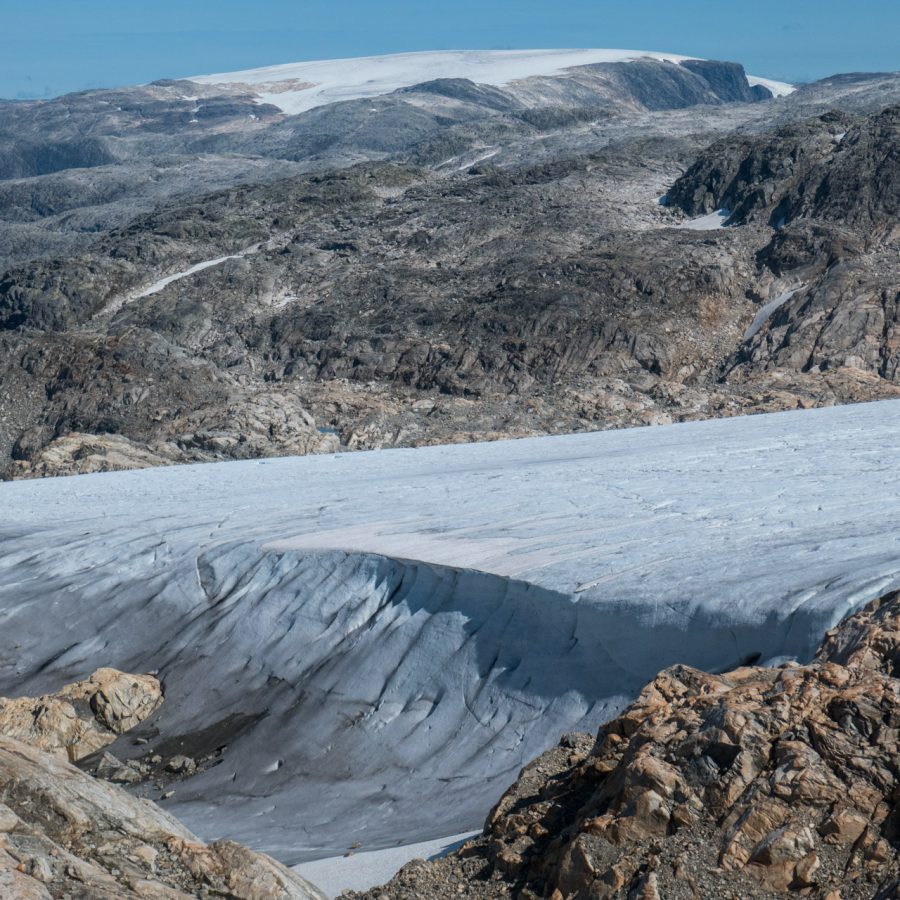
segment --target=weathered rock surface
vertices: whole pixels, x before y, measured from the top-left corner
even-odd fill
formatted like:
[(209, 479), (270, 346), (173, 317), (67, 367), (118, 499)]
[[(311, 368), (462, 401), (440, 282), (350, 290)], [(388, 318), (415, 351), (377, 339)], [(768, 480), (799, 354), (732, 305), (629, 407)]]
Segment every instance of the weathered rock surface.
[(623, 715), (602, 727), (593, 745), (586, 736), (566, 736), (559, 746), (530, 764), (488, 817), (483, 836), (444, 861), (410, 864), (387, 886), (356, 897), (405, 898), (419, 896), (590, 898), (642, 898), (773, 897), (791, 893), (830, 900), (895, 896), (900, 884), (900, 842), (896, 825), (896, 780), (900, 759), (896, 734), (900, 721), (900, 595), (892, 594), (864, 609), (829, 634), (814, 662), (806, 666), (750, 667), (715, 676), (679, 665), (662, 672)]
[(672, 188), (668, 199), (692, 215), (727, 207), (733, 223), (761, 223), (776, 229), (767, 246), (758, 253), (763, 285), (768, 277), (772, 302), (764, 319), (745, 333), (743, 342), (723, 365), (725, 380), (734, 387), (752, 384), (762, 373), (791, 372), (813, 375), (840, 370), (858, 381), (861, 375), (895, 383), (900, 366), (898, 322), (900, 270), (897, 263), (900, 168), (895, 150), (900, 132), (900, 108), (893, 107), (873, 116), (862, 118), (834, 113), (777, 131), (773, 136), (730, 137), (711, 146)]
[(89, 900), (128, 898), (154, 898), (227, 897), (248, 900), (324, 900), (324, 895), (303, 879), (270, 858), (227, 840), (206, 845), (151, 802), (132, 798), (121, 789), (93, 778), (54, 756), (6, 737), (0, 739), (0, 895), (12, 898), (83, 898)]
[(163, 701), (160, 683), (151, 675), (132, 675), (104, 667), (83, 681), (41, 698), (0, 699), (0, 896), (14, 898), (145, 898), (230, 897), (245, 900), (322, 900), (324, 895), (300, 877), (268, 857), (226, 840), (206, 845), (150, 801), (134, 798), (107, 781), (125, 784), (141, 780), (141, 771), (106, 752), (99, 755), (96, 780), (70, 764), (96, 751), (145, 720)]
[(115, 741), (117, 737), (145, 720), (162, 704), (163, 698), (160, 682), (152, 675), (133, 675), (102, 667), (85, 680), (68, 685), (56, 693), (36, 698), (0, 699), (0, 735), (22, 741), (69, 761), (76, 761)]
[(820, 118), (781, 129), (772, 136), (728, 138), (711, 146), (672, 188), (668, 197), (692, 216), (722, 208), (728, 209), (734, 222), (764, 220), (779, 229), (799, 219), (824, 221), (850, 230), (856, 229), (868, 244), (895, 241), (900, 235), (900, 160), (894, 150), (900, 137), (900, 107), (891, 107), (875, 116), (860, 118), (840, 113), (829, 113)]

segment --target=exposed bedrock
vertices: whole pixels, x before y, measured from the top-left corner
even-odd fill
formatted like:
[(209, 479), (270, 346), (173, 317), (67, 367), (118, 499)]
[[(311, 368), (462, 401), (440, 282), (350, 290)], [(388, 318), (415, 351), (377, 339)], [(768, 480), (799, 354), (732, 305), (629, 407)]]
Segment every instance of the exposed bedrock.
[(874, 116), (860, 118), (840, 112), (830, 112), (820, 117), (781, 128), (770, 135), (730, 136), (711, 145), (668, 192), (668, 200), (693, 216), (723, 208), (730, 210), (732, 223), (763, 222), (778, 228), (799, 220), (821, 220), (847, 229), (858, 228), (870, 244), (897, 239), (897, 218), (900, 202), (900, 160), (896, 152), (900, 123), (900, 107), (891, 107)]
[(102, 667), (85, 680), (67, 686), (59, 692), (37, 698), (20, 697), (15, 699), (0, 698), (0, 735), (22, 741), (61, 758), (75, 761), (113, 742), (117, 736), (131, 729), (151, 715), (164, 700), (158, 679), (148, 675), (134, 675)]
[(240, 900), (324, 900), (324, 894), (296, 874), (271, 859), (227, 840), (206, 845), (155, 805), (130, 797), (121, 789), (89, 777), (66, 762), (13, 739), (0, 736), (0, 896), (13, 900), (48, 900), (65, 897), (74, 900), (184, 900), (193, 897), (226, 897)]
[(167, 701), (153, 716), (108, 748), (116, 758), (150, 763), (150, 780), (131, 789), (153, 798), (174, 791), (166, 807), (207, 840), (226, 836), (272, 853), (288, 864), (341, 853), (355, 843), (369, 849), (457, 832), (476, 826), (519, 767), (571, 729), (591, 730), (618, 713), (662, 667), (681, 661), (713, 672), (779, 656), (809, 657), (836, 614), (834, 604), (800, 604), (783, 612), (715, 611), (696, 603), (659, 613), (650, 603), (597, 603), (498, 575), (370, 554), (267, 552), (254, 543), (227, 543), (195, 557), (126, 543), (117, 549), (118, 566), (83, 582), (63, 565), (44, 582), (49, 597), (35, 617), (34, 599), (9, 603), (3, 626), (18, 637), (20, 673), (2, 672), (4, 690), (14, 676), (23, 691), (82, 672), (98, 654), (129, 671), (159, 670)]

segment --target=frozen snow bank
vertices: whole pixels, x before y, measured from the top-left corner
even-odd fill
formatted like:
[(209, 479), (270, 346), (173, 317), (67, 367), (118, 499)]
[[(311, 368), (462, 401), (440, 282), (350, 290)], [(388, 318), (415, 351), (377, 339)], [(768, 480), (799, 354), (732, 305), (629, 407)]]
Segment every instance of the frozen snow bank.
[[(530, 77), (558, 75), (569, 68), (600, 63), (623, 62), (649, 58), (677, 63), (694, 58), (674, 54), (635, 50), (611, 49), (567, 49), (560, 50), (460, 51), (420, 52), (371, 57), (292, 63), (236, 72), (190, 77), (193, 82), (242, 88), (257, 94), (260, 102), (272, 104), (291, 115), (333, 102), (379, 96), (403, 88), (442, 78), (467, 78), (477, 83), (500, 86)], [(774, 92), (790, 92), (793, 87), (757, 78), (749, 80), (751, 84), (764, 84)]]
[(757, 76), (749, 75), (747, 77), (748, 83), (752, 86), (761, 86), (767, 88), (776, 98), (787, 96), (793, 93), (797, 90), (796, 86), (791, 84), (778, 81)]
[(716, 230), (724, 227), (731, 214), (730, 210), (724, 209), (719, 209), (712, 213), (687, 220), (676, 225), (674, 227), (681, 229), (702, 231), (709, 230)]
[(900, 542), (895, 522), (897, 491), (884, 486), (899, 462), (900, 402), (892, 402), (646, 429), (484, 444), (185, 467), (0, 484), (0, 694), (44, 691), (104, 664), (131, 671), (160, 669), (167, 702), (145, 726), (150, 745), (137, 747), (126, 736), (114, 752), (140, 754), (164, 740), (205, 733), (228, 745), (220, 764), (178, 785), (168, 806), (204, 837), (232, 836), (293, 862), (339, 855), (357, 842), (362, 852), (474, 829), (521, 764), (571, 728), (590, 728), (617, 711), (661, 666), (680, 661), (717, 670), (758, 657), (809, 656), (827, 628), (858, 605), (900, 584)]
[(805, 287), (803, 283), (783, 292), (775, 298), (764, 305), (759, 309), (750, 325), (745, 332), (743, 336), (744, 341), (748, 340), (757, 334), (768, 319), (797, 293)]
[(347, 890), (364, 891), (387, 882), (406, 864), (414, 859), (433, 859), (445, 856), (457, 849), (466, 840), (476, 836), (481, 832), (468, 832), (436, 840), (400, 846), (372, 852), (354, 853), (350, 855), (314, 861), (296, 866), (295, 870), (329, 896), (334, 897)]
[(219, 265), (227, 261), (241, 258), (242, 255), (229, 255), (198, 263), (183, 271), (168, 276), (155, 282), (143, 290), (138, 294), (138, 298), (143, 298), (160, 292), (173, 283), (188, 277), (199, 272)]

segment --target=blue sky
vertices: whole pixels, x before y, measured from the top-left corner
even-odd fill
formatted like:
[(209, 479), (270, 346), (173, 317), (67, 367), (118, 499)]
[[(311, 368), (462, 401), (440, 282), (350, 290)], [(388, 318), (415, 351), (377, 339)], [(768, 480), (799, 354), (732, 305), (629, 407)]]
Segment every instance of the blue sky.
[(895, 0), (769, 0), (736, 3), (725, 0), (460, 0), (450, 3), (421, 0), (105, 0), (0, 0), (3, 46), (0, 56), (0, 97), (42, 97), (92, 87), (141, 83), (161, 78), (224, 71), (299, 60), (431, 49), (562, 47), (616, 47), (665, 51), (740, 61), (753, 73), (793, 81), (811, 80), (834, 72), (900, 70), (900, 4)]

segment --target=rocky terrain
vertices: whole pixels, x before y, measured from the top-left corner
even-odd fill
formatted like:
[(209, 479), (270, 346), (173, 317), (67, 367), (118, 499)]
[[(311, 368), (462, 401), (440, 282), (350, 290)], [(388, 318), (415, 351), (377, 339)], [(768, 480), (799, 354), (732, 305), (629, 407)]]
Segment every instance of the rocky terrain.
[[(413, 864), (367, 897), (766, 898), (792, 892), (825, 900), (858, 900), (900, 893), (896, 799), (900, 600), (891, 492), (900, 401), (828, 410), (812, 408), (900, 397), (900, 75), (842, 75), (796, 89), (747, 75), (739, 64), (619, 51), (578, 51), (569, 66), (502, 53), (430, 54), (418, 81), (407, 58), (370, 59), (353, 85), (335, 63), (303, 64), (0, 106), (0, 479), (147, 468), (157, 471), (3, 485), (0, 570), (0, 727), (0, 892), (26, 897), (321, 897), (286, 867), (469, 831), (524, 762), (565, 736), (525, 768), (488, 817), (483, 835), (443, 861)], [(343, 456), (342, 450), (419, 447), (569, 433), (556, 439)], [(573, 434), (784, 410), (794, 413), (608, 434)], [(830, 632), (813, 660), (822, 633), (876, 596), (883, 597)]]
[(680, 665), (663, 671), (623, 714), (602, 727), (595, 739), (583, 734), (565, 735), (559, 745), (528, 765), (488, 816), (483, 835), (446, 859), (408, 864), (389, 885), (347, 898), (491, 897), (554, 898), (767, 898), (790, 894), (834, 900), (893, 897), (900, 888), (900, 850), (896, 826), (897, 724), (900, 720), (900, 595), (894, 593), (874, 602), (829, 633), (813, 663), (772, 668), (745, 667), (716, 676)]
[[(680, 421), (896, 396), (896, 111), (881, 111), (900, 91), (896, 76), (849, 76), (825, 80), (774, 100), (748, 84), (739, 67), (724, 63), (642, 61), (600, 64), (498, 87), (449, 78), (287, 115), (232, 85), (171, 82), (123, 92), (91, 92), (44, 103), (4, 104), (8, 178), (0, 183), (0, 426), (0, 469), (6, 477), (25, 477), (214, 460), (469, 441)], [(79, 148), (76, 157), (30, 146), (39, 136)], [(16, 153), (42, 167), (25, 171)], [(713, 214), (728, 207), (728, 228)]]
[[(163, 702), (160, 686), (156, 678), (101, 669), (87, 679), (40, 698), (0, 699), (0, 895), (18, 900), (154, 898), (224, 897), (247, 900), (324, 900), (324, 895), (293, 872), (265, 856), (228, 840), (206, 845), (153, 803), (133, 798), (118, 787), (87, 775), (71, 764), (141, 722)], [(116, 780), (116, 767), (106, 770)]]
[(0, 698), (0, 734), (25, 742), (40, 749), (74, 762), (115, 741), (117, 737), (145, 720), (161, 705), (163, 699), (161, 686), (155, 677), (147, 675), (131, 675), (112, 669), (99, 669), (86, 680), (68, 685), (58, 692), (38, 698)]

